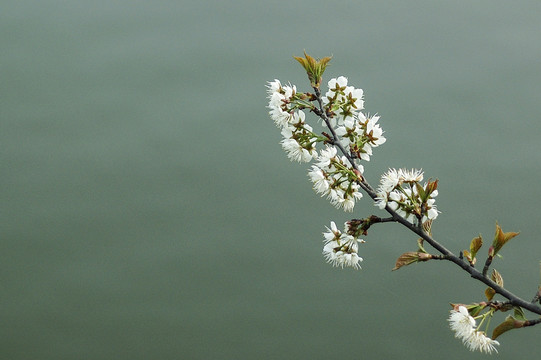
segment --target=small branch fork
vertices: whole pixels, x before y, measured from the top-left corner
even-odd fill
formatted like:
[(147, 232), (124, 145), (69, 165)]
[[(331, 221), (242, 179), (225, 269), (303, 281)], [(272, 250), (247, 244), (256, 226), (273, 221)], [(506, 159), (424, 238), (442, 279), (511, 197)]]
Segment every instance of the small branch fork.
[(541, 305), (541, 287), (539, 287), (539, 289), (535, 296), (534, 297), (531, 302), (534, 303), (539, 302)]
[[(392, 216), (390, 217), (377, 220), (372, 223), (387, 222), (397, 222), (404, 226), (428, 243), (441, 254), (441, 259), (448, 260), (454, 263), (468, 273), (473, 278), (483, 283), (492, 288), (496, 292), (508, 300), (511, 305), (520, 307), (536, 314), (541, 315), (541, 307), (535, 303), (541, 302), (541, 287), (531, 302), (526, 301), (500, 286), (485, 275), (490, 264), (488, 261), (485, 265), (486, 269), (481, 272), (476, 269), (472, 266), (468, 262), (457, 256), (438, 242), (425, 232), (420, 224), (412, 224), (398, 214), (387, 205), (384, 210)], [(337, 147), (348, 160), (353, 168), (358, 173), (360, 173), (352, 155), (343, 147), (338, 138), (323, 105), (321, 95), (319, 88), (314, 87), (318, 108), (313, 107), (311, 110), (324, 121), (331, 133), (329, 142), (333, 145)], [(357, 181), (361, 188), (375, 201), (377, 200), (377, 192), (361, 177)], [(532, 326), (541, 323), (541, 318), (534, 320), (528, 320), (526, 326)]]
[(488, 257), (487, 258), (485, 264), (482, 271), (483, 276), (487, 276), (486, 275), (491, 264), (493, 259), (494, 258), (490, 256)]

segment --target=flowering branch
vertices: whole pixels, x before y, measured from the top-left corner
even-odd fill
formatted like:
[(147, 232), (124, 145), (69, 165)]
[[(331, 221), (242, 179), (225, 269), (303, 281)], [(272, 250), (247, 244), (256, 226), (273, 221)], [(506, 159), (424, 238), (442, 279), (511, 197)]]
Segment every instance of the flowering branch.
[[(363, 161), (369, 162), (374, 149), (387, 141), (378, 122), (379, 115), (368, 116), (364, 114), (364, 91), (347, 85), (347, 78), (341, 76), (328, 81), (328, 90), (323, 96), (320, 89), (323, 73), (331, 58), (315, 59), (305, 53), (305, 58), (295, 57), (307, 72), (314, 94), (298, 92), (295, 85), (283, 85), (277, 80), (268, 83), (267, 90), (269, 101), (270, 116), (281, 130), (284, 138), (280, 143), (292, 161), (307, 162), (314, 161), (308, 174), (316, 193), (326, 197), (335, 206), (349, 212), (353, 211), (356, 202), (363, 197), (363, 192), (369, 196), (377, 207), (391, 215), (384, 218), (373, 215), (366, 218), (350, 220), (344, 224), (344, 230), (339, 230), (333, 221), (323, 234), (324, 240), (323, 255), (332, 266), (359, 268), (363, 259), (358, 255), (359, 245), (366, 242), (360, 236), (366, 236), (372, 224), (394, 222), (403, 225), (419, 237), (417, 251), (408, 251), (401, 255), (396, 262), (394, 270), (414, 263), (432, 260), (446, 260), (458, 265), (472, 277), (488, 286), (485, 291), (486, 301), (464, 305), (454, 305), (449, 318), (451, 328), (469, 349), (489, 353), (496, 351), (497, 337), (509, 330), (539, 324), (541, 319), (526, 320), (523, 309), (541, 316), (541, 286), (531, 302), (527, 302), (504, 288), (502, 276), (493, 268), (490, 278), (487, 274), (495, 257), (504, 245), (520, 233), (516, 232), (504, 233), (497, 223), (494, 240), (489, 248), (482, 272), (475, 268), (478, 252), (484, 243), (481, 235), (473, 239), (468, 250), (462, 250), (458, 257), (431, 236), (432, 224), (440, 212), (436, 209), (435, 200), (438, 194), (438, 180), (423, 182), (422, 170), (389, 169), (381, 178), (379, 186), (376, 190), (364, 178)], [(515, 312), (495, 328), (490, 339), (486, 335), (490, 320), (495, 312), (511, 311)], [(304, 110), (308, 110), (319, 118), (326, 129), (319, 134), (306, 122)], [(426, 242), (440, 254), (429, 254), (424, 247)], [(492, 301), (496, 293), (505, 298), (506, 302)]]

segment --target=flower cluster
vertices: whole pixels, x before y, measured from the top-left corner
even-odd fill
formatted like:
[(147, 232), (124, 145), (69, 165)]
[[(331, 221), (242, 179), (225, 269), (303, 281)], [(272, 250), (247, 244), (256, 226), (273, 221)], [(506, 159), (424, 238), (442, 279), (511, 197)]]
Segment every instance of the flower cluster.
[(377, 190), (377, 198), (375, 205), (382, 209), (387, 206), (408, 221), (414, 223), (419, 218), (423, 223), (427, 220), (433, 220), (437, 217), (439, 212), (436, 207), (434, 198), (438, 195), (437, 186), (437, 181), (429, 181), (423, 185), (419, 185), (423, 178), (423, 171), (415, 169), (410, 170), (400, 169), (389, 169), (389, 171), (382, 175), (379, 186)]
[(363, 100), (364, 93), (362, 89), (356, 89), (353, 87), (347, 85), (347, 78), (341, 75), (340, 77), (331, 79), (328, 83), (328, 90), (323, 99), (323, 102), (327, 108), (335, 115), (332, 125), (335, 126), (336, 122), (340, 125), (346, 120), (355, 116), (357, 112), (364, 108), (364, 98)]
[[(469, 249), (456, 256), (431, 237), (431, 227), (439, 212), (435, 204), (438, 193), (438, 180), (423, 182), (423, 170), (390, 169), (382, 175), (376, 192), (364, 178), (364, 161), (370, 161), (375, 148), (387, 142), (377, 114), (371, 116), (364, 112), (364, 91), (348, 85), (348, 78), (341, 76), (328, 80), (328, 90), (322, 90), (322, 75), (331, 58), (315, 59), (304, 52), (304, 57), (294, 57), (306, 71), (312, 91), (300, 93), (294, 85), (283, 85), (278, 79), (267, 83), (267, 91), (269, 115), (281, 132), (283, 139), (279, 142), (291, 161), (311, 163), (308, 175), (315, 192), (326, 198), (336, 207), (345, 211), (353, 211), (357, 200), (363, 197), (361, 190), (365, 191), (380, 209), (384, 209), (392, 216), (383, 218), (374, 215), (345, 222), (343, 230), (339, 230), (333, 221), (323, 234), (323, 256), (334, 267), (361, 269), (362, 258), (358, 254), (359, 247), (371, 226), (377, 223), (398, 222), (420, 236), (417, 242), (417, 251), (407, 251), (398, 258), (394, 270), (410, 264), (432, 260), (448, 260), (460, 266), (477, 279), (485, 278), (491, 262), (503, 245), (519, 233), (504, 233), (498, 225), (494, 241), (488, 251), (488, 257), (482, 273), (474, 268), (476, 256), (483, 243), (481, 236), (473, 239)], [(516, 295), (503, 293), (503, 277), (493, 268), (492, 281), (485, 292), (488, 302), (471, 305), (455, 305), (448, 318), (449, 326), (469, 350), (485, 353), (497, 352), (498, 343), (495, 339), (508, 330), (538, 324), (541, 320), (526, 320), (521, 307), (512, 305)], [(490, 319), (496, 311), (509, 311), (512, 307), (518, 320), (510, 316), (493, 330), (493, 339), (486, 335)], [(316, 131), (306, 122), (308, 113), (314, 114), (325, 129)], [(497, 291), (510, 301), (506, 303), (491, 302)], [(528, 309), (539, 314), (539, 308), (534, 305), (541, 296), (539, 291)], [(424, 248), (425, 242), (434, 247), (441, 254), (430, 254)]]
[(357, 112), (354, 117), (350, 117), (344, 120), (342, 125), (336, 128), (336, 134), (341, 137), (341, 141), (348, 149), (352, 155), (362, 160), (369, 161), (372, 154), (372, 149), (386, 142), (386, 138), (383, 135), (383, 131), (377, 122), (379, 120), (379, 116), (375, 115), (371, 117), (367, 117), (361, 112)]
[(328, 84), (329, 89), (323, 99), (327, 112), (331, 114), (330, 122), (333, 127), (336, 127), (336, 133), (340, 138), (341, 143), (347, 148), (352, 156), (362, 160), (369, 161), (372, 154), (372, 149), (384, 143), (387, 140), (383, 136), (383, 131), (377, 122), (379, 120), (379, 116), (368, 117), (361, 111), (364, 107), (363, 90), (348, 86), (346, 77), (340, 76), (341, 77), (331, 79)]
[(293, 114), (291, 106), (291, 100), (296, 96), (296, 87), (294, 86), (286, 85), (282, 86), (279, 80), (275, 80), (267, 84), (267, 93), (269, 101), (269, 105), (267, 106), (270, 110), (269, 115), (275, 122), (278, 127), (283, 128), (290, 120)]
[(281, 142), (282, 147), (286, 152), (292, 161), (305, 162), (309, 162), (317, 153), (315, 145), (319, 138), (314, 133), (312, 127), (305, 123), (305, 114), (297, 102), (302, 98), (304, 94), (297, 94), (296, 86), (282, 86), (279, 80), (276, 80), (267, 84), (267, 90), (269, 101), (269, 114), (277, 126), (282, 129), (281, 133), (284, 138)]
[(355, 238), (354, 236), (347, 234), (347, 224), (346, 222), (344, 232), (338, 230), (335, 223), (331, 221), (331, 228), (327, 228), (327, 232), (323, 233), (324, 237), (324, 244), (323, 253), (326, 260), (334, 266), (343, 268), (344, 267), (352, 267), (355, 269), (361, 269), (360, 263), (364, 260), (358, 256), (358, 243), (363, 243), (364, 240)]
[(313, 156), (317, 156), (317, 152), (314, 144), (317, 142), (317, 137), (313, 132), (311, 126), (305, 124), (305, 114), (301, 111), (293, 113), (293, 114), (287, 124), (282, 129), (281, 133), (284, 138), (281, 142), (282, 147), (286, 152), (292, 161), (303, 162), (307, 162), (311, 161)]
[[(317, 158), (317, 163), (311, 167), (308, 175), (313, 184), (314, 190), (322, 196), (326, 196), (335, 207), (344, 209), (344, 211), (352, 211), (356, 200), (362, 198), (356, 173), (349, 168), (347, 158), (344, 156), (338, 157), (336, 147), (326, 147), (326, 149), (322, 150)], [(363, 166), (358, 164), (358, 171), (363, 172)]]
[(477, 329), (476, 321), (469, 313), (465, 306), (458, 306), (458, 308), (452, 310), (448, 320), (450, 324), (450, 328), (455, 332), (455, 337), (461, 339), (466, 346), (472, 351), (478, 350), (487, 353), (497, 352), (496, 345), (499, 345), (499, 342), (486, 336), (484, 332)]
[[(311, 126), (305, 123), (306, 116), (302, 109), (318, 110), (316, 106), (310, 103), (315, 99), (313, 95), (297, 92), (296, 86), (282, 85), (278, 79), (268, 83), (267, 88), (269, 114), (281, 131), (283, 138), (281, 145), (292, 161), (304, 162), (315, 161), (308, 174), (317, 193), (327, 197), (333, 205), (346, 211), (352, 211), (356, 201), (362, 197), (359, 183), (364, 169), (362, 165), (351, 162), (357, 159), (369, 161), (372, 154), (372, 149), (384, 143), (383, 131), (378, 123), (379, 116), (366, 117), (361, 111), (364, 107), (363, 90), (348, 86), (346, 77), (341, 76), (328, 81), (329, 89), (322, 100), (323, 106), (321, 110), (327, 116), (321, 116), (334, 131), (336, 138), (331, 138), (328, 134), (317, 135)], [(349, 154), (337, 155), (336, 143), (341, 143)], [(319, 141), (327, 143), (327, 147), (318, 152), (316, 145)]]

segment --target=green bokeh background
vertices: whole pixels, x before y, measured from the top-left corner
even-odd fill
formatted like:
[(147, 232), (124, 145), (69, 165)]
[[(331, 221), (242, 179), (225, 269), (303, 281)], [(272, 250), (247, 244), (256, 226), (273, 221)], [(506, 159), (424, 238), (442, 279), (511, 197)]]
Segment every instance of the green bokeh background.
[[(484, 288), (449, 263), (426, 263), (391, 272), (395, 259), (403, 252), (415, 249), (415, 237), (397, 225), (375, 226), (361, 248), (363, 271), (341, 270), (328, 266), (321, 255), (321, 233), (332, 219), (340, 224), (349, 217), (312, 192), (304, 166), (289, 162), (279, 145), (280, 134), (266, 113), (265, 82), (277, 78), (307, 90), (305, 75), (292, 57), (305, 49), (315, 57), (334, 55), (325, 77), (346, 75), (352, 85), (364, 88), (367, 112), (378, 112), (388, 140), (365, 166), (367, 179), (375, 186), (381, 173), (392, 167), (424, 168), (425, 176), (440, 179), (438, 205), (442, 213), (434, 225), (435, 236), (456, 253), (480, 233), (490, 242), (496, 220), (508, 231), (522, 231), (503, 251), (504, 258), (494, 262), (510, 290), (530, 300), (538, 286), (541, 245), (539, 238), (541, 68), (541, 3), (537, 1), (262, 1), (41, 1), (4, 2), (0, 7), (2, 87), (0, 96), (1, 150), (0, 359), (434, 359), (482, 358), (464, 348), (447, 327), (448, 303), (482, 301)], [(513, 331), (500, 337), (499, 359), (527, 359), (539, 353), (541, 328)], [(366, 198), (355, 207), (355, 217), (381, 213)]]

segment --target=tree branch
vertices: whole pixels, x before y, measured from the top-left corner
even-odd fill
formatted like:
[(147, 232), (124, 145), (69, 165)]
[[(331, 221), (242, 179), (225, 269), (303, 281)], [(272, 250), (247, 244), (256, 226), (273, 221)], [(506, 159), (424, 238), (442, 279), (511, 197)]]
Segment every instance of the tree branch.
[[(507, 299), (512, 305), (521, 307), (537, 314), (541, 315), (541, 307), (535, 304), (535, 301), (531, 302), (526, 301), (500, 286), (486, 276), (486, 272), (491, 261), (487, 259), (483, 272), (480, 272), (460, 257), (457, 256), (434, 239), (422, 229), (422, 226), (412, 224), (393, 210), (388, 205), (384, 208), (392, 217), (380, 222), (386, 222), (393, 221), (401, 224), (420, 237), (440, 253), (442, 254), (442, 258), (451, 261), (470, 274), (471, 277), (485, 284), (495, 290), (495, 292)], [(338, 138), (323, 105), (321, 95), (320, 89), (314, 86), (318, 108), (313, 109), (314, 113), (322, 119), (332, 134), (332, 144), (337, 147), (348, 160), (353, 168), (358, 171), (358, 167), (350, 153), (345, 150)], [(363, 177), (356, 181), (364, 191), (371, 197), (373, 201), (377, 201), (377, 193)], [(530, 326), (541, 322), (541, 320), (532, 320)], [(535, 296), (534, 300), (539, 300), (539, 296)]]
[(540, 323), (541, 323), (541, 318), (533, 320), (526, 320), (523, 325), (523, 327), (532, 326), (536, 325)]

